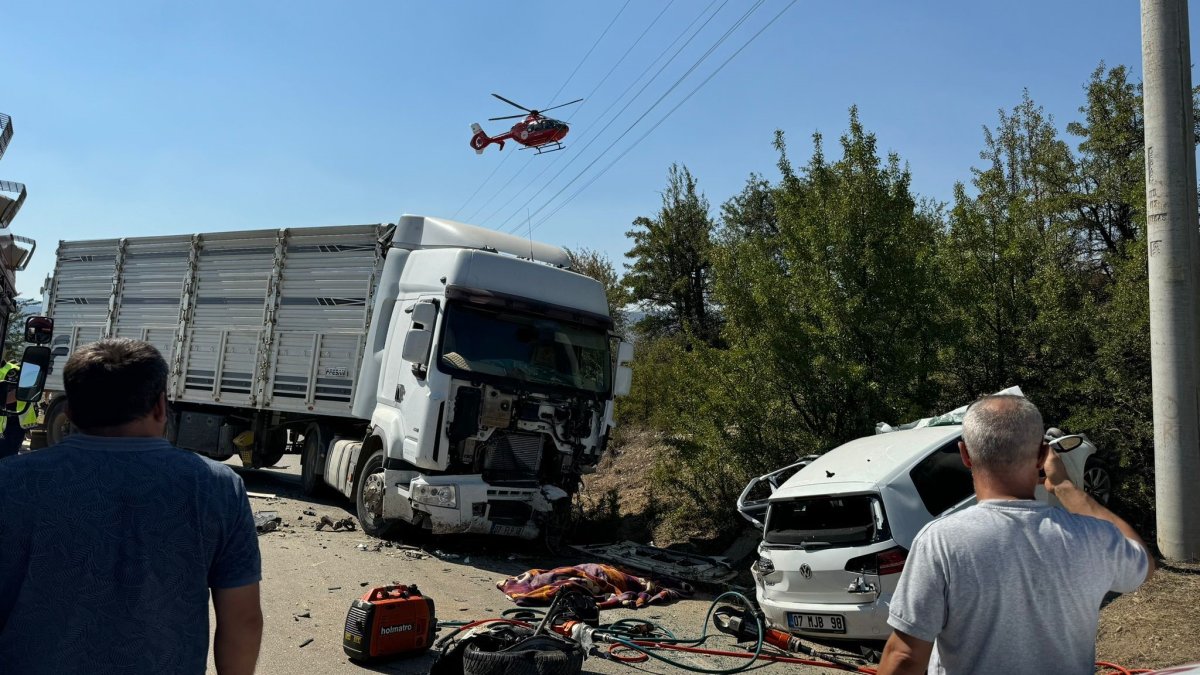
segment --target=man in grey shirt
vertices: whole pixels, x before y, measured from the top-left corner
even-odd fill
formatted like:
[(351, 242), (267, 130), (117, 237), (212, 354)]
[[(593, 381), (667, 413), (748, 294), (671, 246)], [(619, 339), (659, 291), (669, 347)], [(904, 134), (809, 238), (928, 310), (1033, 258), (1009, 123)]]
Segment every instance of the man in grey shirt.
[[(895, 629), (885, 648), (878, 674), (932, 674), (1043, 673), (1091, 675), (1094, 671), (1095, 643), (1100, 603), (1108, 591), (1126, 592), (1134, 590), (1153, 573), (1154, 561), (1142, 539), (1126, 522), (1100, 505), (1069, 479), (1064, 462), (1043, 442), (1043, 419), (1034, 404), (1020, 396), (990, 396), (971, 406), (964, 420), (960, 453), (973, 478), (978, 504), (930, 523), (916, 536), (890, 607), (889, 624)], [(1044, 487), (1062, 503), (1066, 511), (1033, 499), (1044, 468)]]

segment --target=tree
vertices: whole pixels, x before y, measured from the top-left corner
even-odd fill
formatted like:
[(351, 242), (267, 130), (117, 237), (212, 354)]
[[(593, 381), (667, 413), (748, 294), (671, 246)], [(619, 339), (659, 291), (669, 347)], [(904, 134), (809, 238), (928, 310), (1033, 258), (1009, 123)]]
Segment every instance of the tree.
[(770, 237), (778, 234), (778, 227), (774, 193), (775, 189), (768, 179), (757, 173), (752, 173), (740, 193), (730, 198), (721, 206), (722, 238), (727, 241), (761, 237)]
[[(814, 154), (801, 172), (788, 161), (782, 133), (777, 134), (782, 180), (772, 193), (777, 233), (762, 228), (753, 236), (732, 236), (715, 254), (717, 299), (726, 318), (725, 339), (739, 356), (757, 365), (759, 385), (751, 396), (755, 408), (769, 412), (778, 419), (756, 423), (766, 429), (793, 429), (791, 434), (773, 439), (787, 445), (776, 452), (794, 456), (799, 450), (818, 451), (871, 431), (879, 420), (907, 419), (933, 403), (929, 378), (934, 368), (939, 332), (934, 258), (940, 226), (936, 213), (921, 206), (910, 191), (910, 175), (894, 153), (880, 159), (875, 136), (863, 128), (856, 108), (851, 108), (848, 132), (840, 138), (841, 158), (831, 163), (825, 157), (822, 136), (814, 135)], [(750, 193), (763, 192), (751, 182)], [(746, 429), (743, 438), (757, 433)]]
[(31, 298), (16, 298), (16, 309), (10, 314), (4, 346), (4, 360), (19, 363), (22, 356), (24, 345), (24, 325), (27, 318), (36, 314), (32, 311), (32, 306), (37, 305), (38, 301)]
[(1026, 92), (1021, 103), (1008, 112), (1000, 111), (998, 126), (984, 129), (983, 168), (974, 168), (973, 195), (961, 184), (956, 185), (948, 235), (940, 263), (946, 291), (952, 298), (949, 310), (952, 332), (945, 355), (947, 405), (1019, 383), (1038, 403), (1048, 419), (1061, 418), (1071, 393), (1069, 386), (1090, 349), (1090, 334), (1079, 330), (1088, 270), (1079, 264), (1085, 254), (1068, 217), (1069, 203), (1064, 187), (1070, 185), (1077, 167), (1067, 145), (1058, 137), (1052, 121)]
[(628, 326), (628, 313), (624, 310), (628, 303), (626, 290), (611, 261), (606, 254), (590, 248), (585, 247), (577, 249), (566, 249), (570, 262), (571, 269), (579, 273), (597, 280), (601, 283), (604, 289), (610, 314), (614, 323), (614, 332), (623, 335)]
[(630, 259), (624, 281), (631, 300), (639, 304), (647, 313), (638, 330), (651, 337), (667, 335), (690, 335), (707, 344), (717, 345), (719, 334), (719, 320), (711, 302), (711, 254), (714, 223), (709, 214), (709, 204), (704, 195), (698, 192), (695, 179), (687, 168), (674, 164), (669, 168), (667, 188), (662, 194), (662, 206), (655, 218), (638, 217), (626, 234), (635, 243), (625, 256)]

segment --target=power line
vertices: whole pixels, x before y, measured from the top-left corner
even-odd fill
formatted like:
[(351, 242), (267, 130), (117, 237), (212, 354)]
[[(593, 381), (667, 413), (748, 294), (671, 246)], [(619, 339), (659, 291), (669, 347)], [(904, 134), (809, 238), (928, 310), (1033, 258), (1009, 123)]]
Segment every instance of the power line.
[[(492, 201), (500, 194), (528, 167), (534, 155), (531, 154), (515, 173), (490, 197), (477, 207), (470, 215), (466, 217), (466, 221), (473, 222), (476, 215), (480, 212)], [(517, 153), (514, 151), (509, 156)]]
[[(637, 37), (623, 52), (621, 56), (595, 86), (585, 95), (583, 103), (576, 109), (577, 111), (583, 107), (609, 78), (615, 71), (636, 48), (641, 42), (647, 34), (670, 8), (674, 4), (675, 0), (670, 0)], [(556, 156), (546, 164), (540, 172), (526, 185), (516, 192), (506, 201), (494, 211), (482, 222), (489, 223), (501, 212), (519, 196), (532, 186), (537, 184), (537, 180), (559, 161), (561, 160), (561, 156)], [(595, 119), (600, 120), (621, 97), (618, 97), (610, 106)], [(508, 219), (496, 226), (496, 230), (503, 226), (515, 216), (511, 215)], [(637, 79), (640, 80), (642, 75), (649, 70), (658, 59), (656, 59)], [(633, 84), (623, 92), (621, 96), (628, 92), (637, 81), (636, 79)], [(503, 189), (485, 203), (485, 205), (501, 193)], [(526, 208), (532, 200), (532, 197), (525, 204)], [(512, 182), (511, 179), (505, 186)], [(514, 214), (519, 213), (519, 208)], [(691, 25), (687, 26), (690, 30)], [(691, 23), (694, 24), (695, 20)]]
[(454, 213), (451, 217), (456, 218), (459, 212), (461, 212), (492, 178), (511, 155), (506, 155), (495, 167), (488, 175)]
[(765, 0), (757, 0), (742, 16), (738, 18), (714, 44), (699, 57), (687, 71), (676, 80), (673, 84), (630, 125), (586, 166), (537, 209), (532, 213), (537, 214), (544, 209), (593, 166), (652, 111), (697, 68), (765, 2)]
[(675, 0), (670, 0), (656, 16), (652, 20), (630, 46), (624, 50), (621, 56), (598, 83), (584, 98), (585, 103), (575, 110), (577, 111), (582, 107), (608, 79), (616, 69), (633, 51), (645, 36), (658, 21), (670, 8), (674, 4)]
[(582, 58), (575, 68), (551, 98), (551, 102), (557, 101), (558, 97), (594, 50), (600, 43), (632, 0), (626, 0), (625, 4), (619, 9), (617, 13)]
[[(581, 59), (574, 69), (555, 93), (551, 100), (553, 102), (582, 66), (594, 50), (600, 43), (632, 0), (627, 0)], [(505, 156), (471, 194), (454, 213), (453, 218), (467, 206), (470, 202), (491, 180), (512, 154)], [(485, 202), (477, 210), (481, 210), (489, 202)], [(523, 166), (514, 177), (524, 168)]]
[(659, 126), (713, 78), (727, 65), (773, 24), (798, 1), (791, 0), (785, 7), (761, 28), (723, 62), (708, 76), (635, 141), (623, 151), (612, 161), (554, 209), (530, 228), (531, 231), (538, 228), (603, 175)]
[[(692, 34), (642, 87), (599, 131), (591, 135), (588, 142), (561, 170), (545, 183), (507, 218), (498, 227), (502, 227), (514, 218), (534, 200), (549, 184), (555, 180), (609, 128), (663, 71), (721, 10), (729, 0), (725, 0)], [(603, 119), (612, 108), (623, 99), (628, 92), (682, 39), (688, 34), (697, 21), (704, 17), (719, 0), (712, 0), (672, 42), (654, 59), (646, 67), (609, 105), (595, 120)], [(518, 222), (512, 231), (520, 227)]]

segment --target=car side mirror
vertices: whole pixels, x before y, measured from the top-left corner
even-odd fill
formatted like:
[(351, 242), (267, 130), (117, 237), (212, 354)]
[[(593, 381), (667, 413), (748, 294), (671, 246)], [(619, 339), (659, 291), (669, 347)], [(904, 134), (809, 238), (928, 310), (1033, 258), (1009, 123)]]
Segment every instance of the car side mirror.
[(1050, 441), (1049, 445), (1058, 453), (1065, 453), (1076, 449), (1084, 443), (1084, 437), (1081, 435), (1073, 435), (1063, 436)]
[(631, 392), (632, 378), (632, 369), (630, 363), (633, 358), (634, 349), (632, 343), (621, 341), (618, 346), (617, 361), (614, 375), (613, 392), (614, 396), (626, 396)]
[(30, 346), (25, 349), (20, 368), (20, 373), (15, 393), (17, 401), (31, 403), (39, 400), (43, 392), (51, 356), (51, 350), (44, 346)]

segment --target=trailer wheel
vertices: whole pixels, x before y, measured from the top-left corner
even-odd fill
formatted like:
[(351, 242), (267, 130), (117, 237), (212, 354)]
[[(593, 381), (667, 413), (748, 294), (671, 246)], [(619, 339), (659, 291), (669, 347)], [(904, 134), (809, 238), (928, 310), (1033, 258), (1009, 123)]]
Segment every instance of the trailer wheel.
[(303, 448), (301, 458), (301, 486), (303, 494), (307, 496), (312, 496), (318, 493), (323, 483), (323, 459), (329, 435), (325, 427), (314, 422), (308, 425), (303, 435)]
[(46, 439), (49, 446), (56, 445), (68, 436), (78, 431), (70, 421), (66, 413), (68, 397), (61, 395), (54, 398), (45, 415)]
[(384, 449), (379, 449), (374, 452), (363, 465), (361, 470), (355, 481), (354, 496), (357, 516), (365, 533), (375, 537), (386, 538), (397, 530), (396, 524), (383, 517), (383, 504), (386, 485), (384, 475)]
[(282, 428), (267, 432), (262, 448), (256, 455), (254, 468), (267, 468), (272, 467), (279, 463), (285, 453), (287, 446), (287, 430)]

